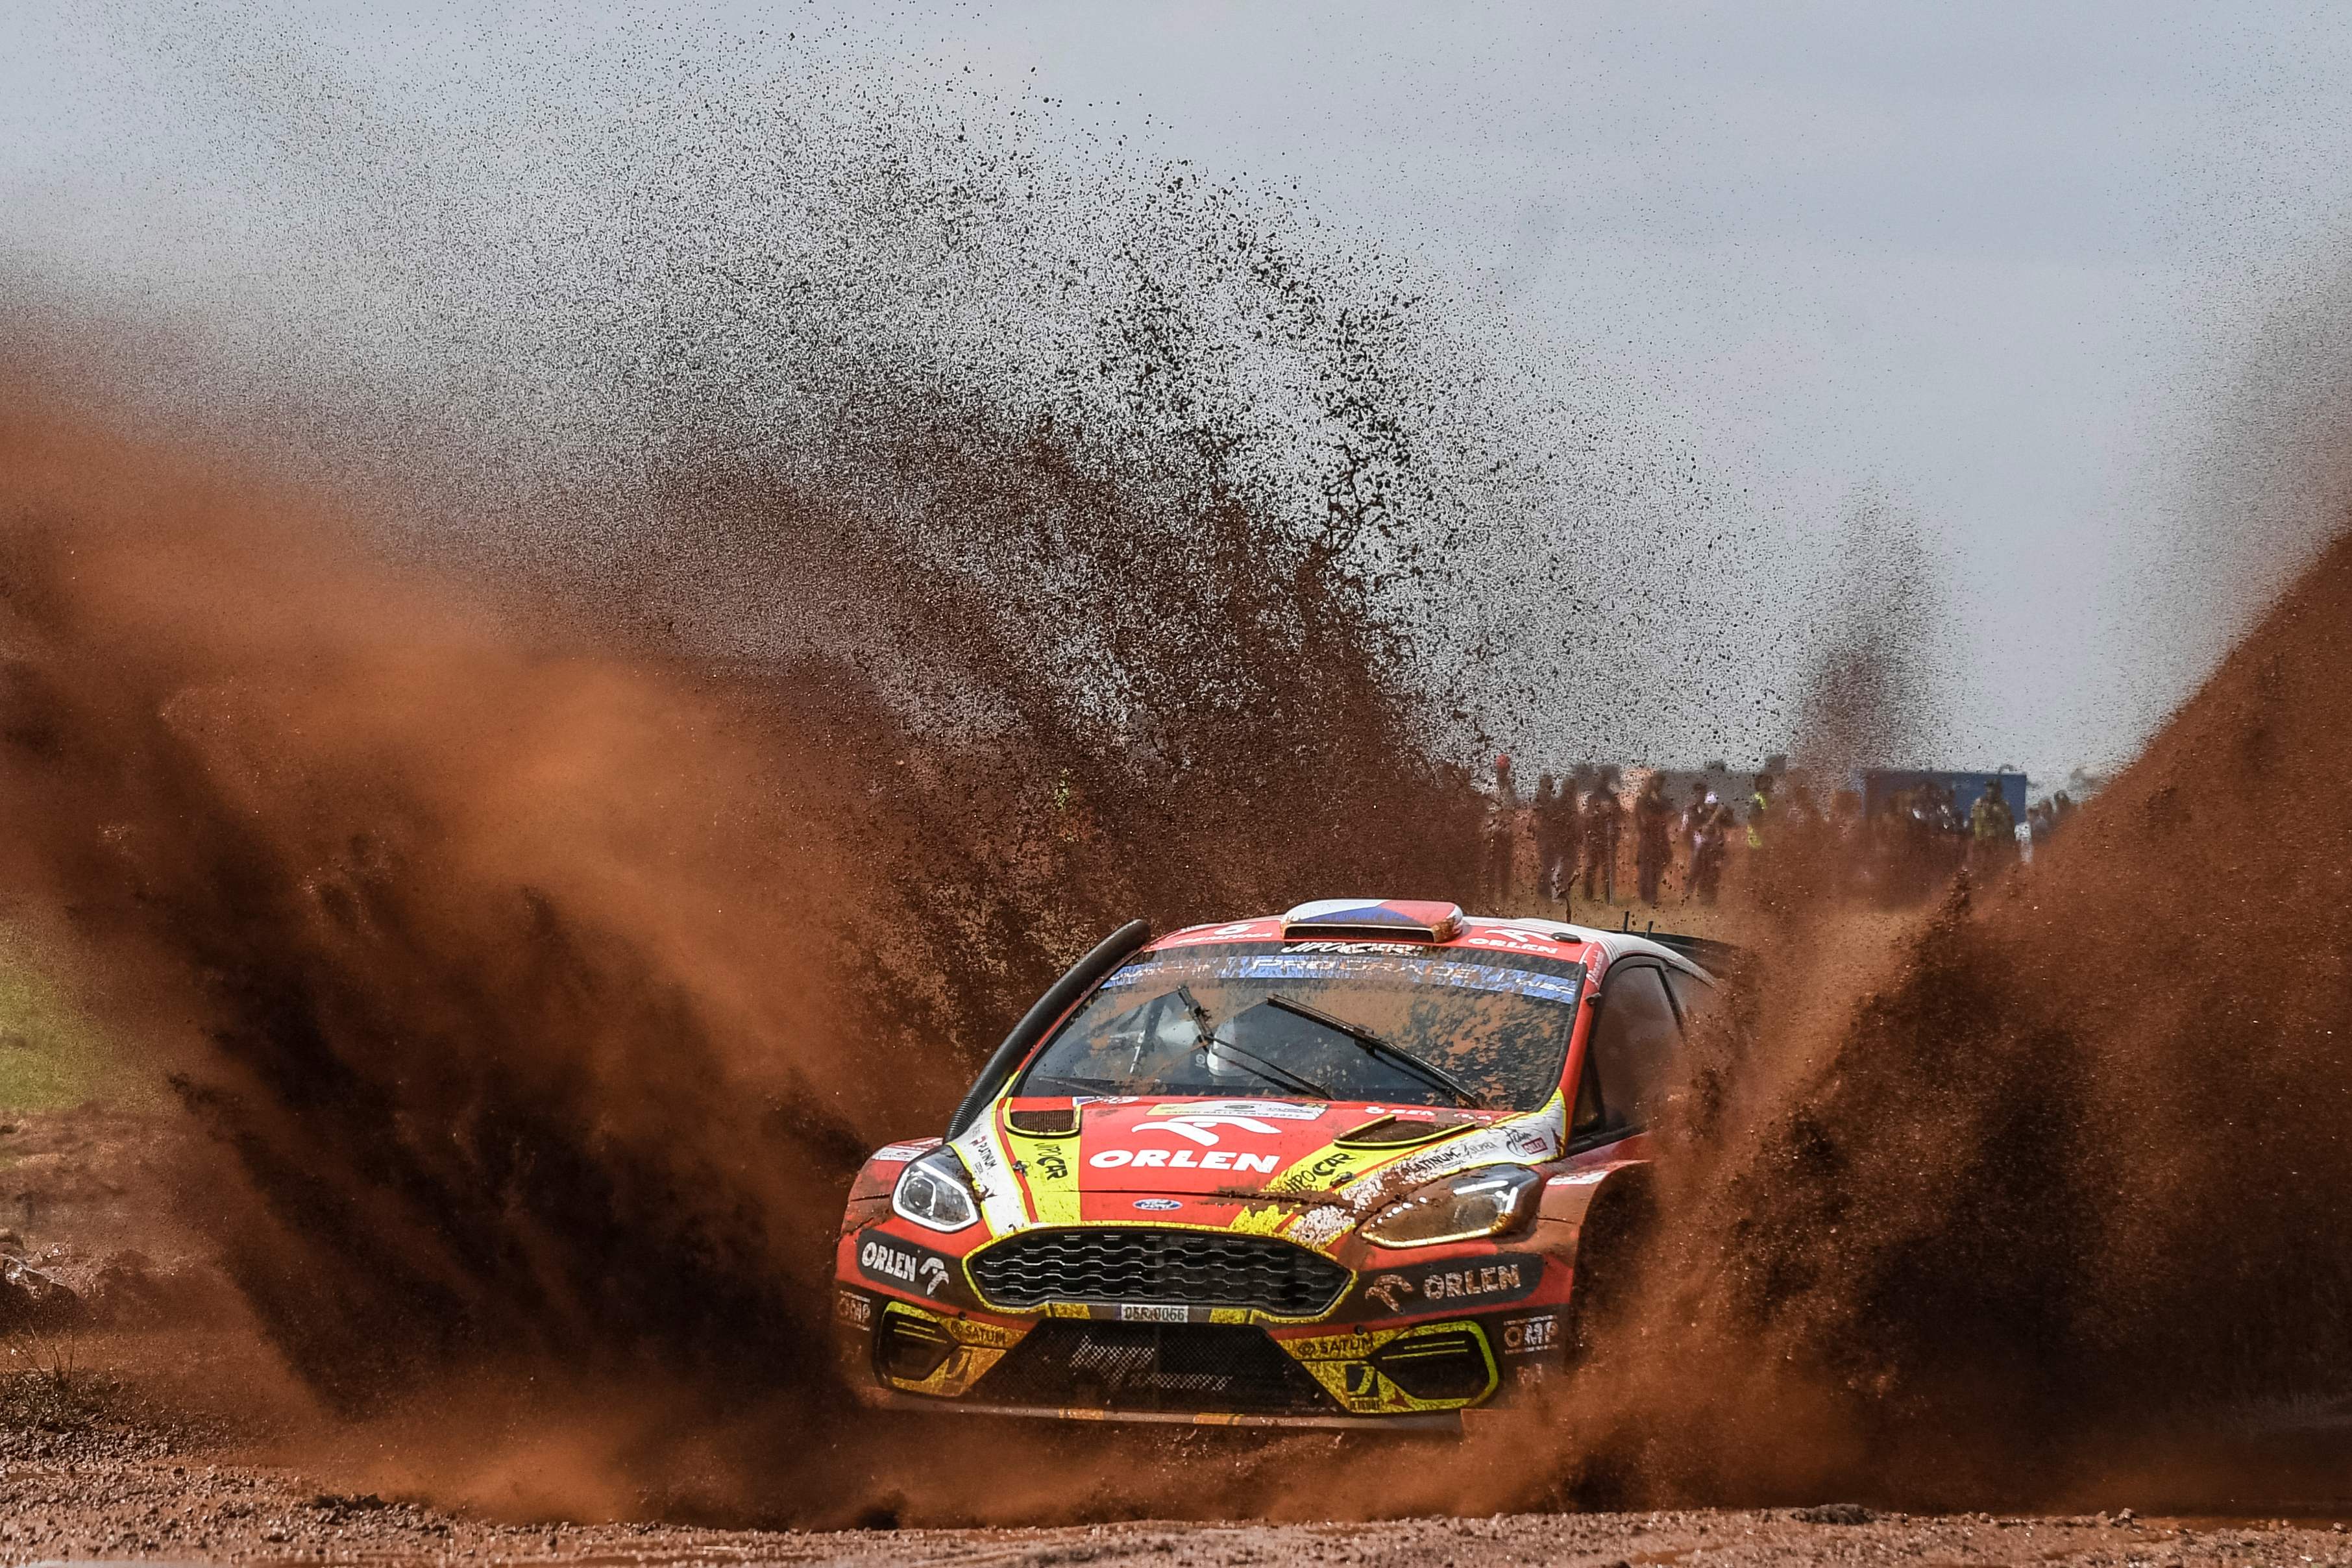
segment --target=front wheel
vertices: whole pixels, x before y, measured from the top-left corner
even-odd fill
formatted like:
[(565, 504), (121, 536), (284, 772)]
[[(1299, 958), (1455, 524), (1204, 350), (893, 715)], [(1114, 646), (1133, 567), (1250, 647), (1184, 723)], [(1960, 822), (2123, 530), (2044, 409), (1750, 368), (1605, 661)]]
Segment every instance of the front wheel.
[(1644, 1265), (1654, 1248), (1656, 1199), (1646, 1171), (1627, 1171), (1606, 1184), (1586, 1214), (1579, 1237), (1565, 1337), (1571, 1367), (1592, 1360), (1628, 1322)]

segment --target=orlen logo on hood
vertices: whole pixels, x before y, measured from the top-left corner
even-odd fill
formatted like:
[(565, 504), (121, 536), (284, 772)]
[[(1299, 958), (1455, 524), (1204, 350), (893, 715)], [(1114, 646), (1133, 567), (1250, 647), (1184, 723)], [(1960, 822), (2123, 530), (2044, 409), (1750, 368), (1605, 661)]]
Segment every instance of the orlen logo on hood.
[(1226, 1136), (1237, 1134), (1279, 1137), (1283, 1130), (1258, 1116), (1209, 1112), (1152, 1118), (1135, 1126), (1134, 1133), (1167, 1134), (1182, 1142), (1174, 1148), (1105, 1149), (1089, 1155), (1087, 1164), (1100, 1170), (1118, 1167), (1220, 1170), (1272, 1173), (1276, 1168), (1276, 1155), (1220, 1146)]

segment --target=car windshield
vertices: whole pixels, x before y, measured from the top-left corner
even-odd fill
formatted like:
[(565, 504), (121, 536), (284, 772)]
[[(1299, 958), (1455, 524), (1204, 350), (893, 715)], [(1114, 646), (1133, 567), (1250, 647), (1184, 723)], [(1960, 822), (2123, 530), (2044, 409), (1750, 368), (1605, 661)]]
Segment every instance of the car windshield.
[(1101, 1095), (1252, 1095), (1535, 1110), (1558, 1089), (1583, 972), (1571, 961), (1479, 952), (1475, 956), (1413, 951), (1313, 952), (1258, 944), (1147, 954), (1111, 975), (1033, 1060), (1014, 1093), (1029, 1097)]

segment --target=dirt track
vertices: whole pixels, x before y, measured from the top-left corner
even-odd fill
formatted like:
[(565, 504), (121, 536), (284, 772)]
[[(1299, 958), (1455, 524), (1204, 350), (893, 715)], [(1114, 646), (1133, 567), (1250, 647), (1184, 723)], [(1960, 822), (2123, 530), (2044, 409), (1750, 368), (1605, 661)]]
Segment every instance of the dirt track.
[(2211, 1521), (1884, 1516), (1832, 1506), (1810, 1520), (1790, 1510), (1507, 1516), (1368, 1523), (1189, 1524), (1148, 1521), (1045, 1529), (800, 1532), (700, 1530), (637, 1525), (497, 1525), (399, 1502), (324, 1494), (290, 1471), (202, 1463), (163, 1453), (107, 1452), (91, 1438), (35, 1443), (20, 1431), (0, 1439), (0, 1559), (14, 1563), (60, 1558), (240, 1561), (581, 1563), (1230, 1563), (1306, 1561), (1453, 1568), (1561, 1563), (1585, 1568), (1888, 1562), (1948, 1568), (1982, 1564), (2212, 1565), (2352, 1563), (2352, 1537), (2335, 1522), (2229, 1523)]

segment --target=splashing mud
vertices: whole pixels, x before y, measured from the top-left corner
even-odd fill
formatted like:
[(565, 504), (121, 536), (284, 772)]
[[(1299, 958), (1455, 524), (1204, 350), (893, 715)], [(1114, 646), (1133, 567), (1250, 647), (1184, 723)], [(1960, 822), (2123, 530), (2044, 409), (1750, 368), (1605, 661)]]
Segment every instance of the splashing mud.
[[(1449, 839), (1433, 775), (1402, 740), (1402, 700), (1382, 684), (1375, 628), (1342, 602), (1244, 572), (1221, 577), (1215, 636), (1171, 623), (1151, 675), (1171, 700), (1148, 737), (1082, 720), (1086, 677), (1026, 660), (989, 633), (1002, 619), (877, 551), (835, 564), (879, 619), (920, 611), (936, 629), (916, 650), (934, 679), (1011, 716), (987, 733), (916, 725), (848, 660), (755, 667), (610, 650), (584, 604), (562, 626), (426, 568), (389, 564), (328, 509), (229, 464), (91, 422), (18, 364), (5, 435), (8, 878), (31, 907), (59, 910), (116, 1025), (172, 1068), (232, 1172), (190, 1198), (277, 1343), (312, 1386), (346, 1413), (438, 1405), (461, 1385), (486, 1434), (530, 1405), (609, 1432), (618, 1389), (647, 1416), (638, 1444), (745, 1408), (806, 1423), (828, 1397), (819, 1308), (840, 1190), (866, 1147), (940, 1122), (980, 1053), (1073, 951), (1135, 912), (1169, 921), (1341, 885), (1439, 885), (1470, 857)], [(824, 526), (805, 500), (732, 493), (730, 524), (778, 536)], [(1111, 584), (1049, 581), (1074, 616)]]
[[(400, 120), (275, 52), (225, 70), (301, 211), (266, 238), (283, 300), (209, 300), (196, 326), (107, 319), (86, 279), (33, 280), (0, 381), (0, 877), (78, 955), (81, 985), (205, 1130), (183, 1200), (361, 1471), (515, 1510), (803, 1520), (1381, 1513), (1624, 1494), (1714, 1500), (1843, 1492), (1956, 1505), (2063, 1495), (2137, 1474), (2194, 1490), (2187, 1433), (2335, 1413), (2352, 1353), (2352, 986), (2347, 984), (2352, 546), (2337, 545), (2049, 857), (1896, 931), (1826, 912), (1837, 879), (1795, 857), (1753, 886), (1762, 997), (1726, 1095), (1696, 1095), (1636, 1303), (1548, 1420), (1446, 1454), (1276, 1449), (1023, 1429), (940, 1467), (894, 1427), (848, 1420), (823, 1365), (824, 1276), (840, 1189), (866, 1147), (940, 1124), (979, 1055), (1072, 952), (1137, 913), (1165, 923), (1355, 888), (1459, 896), (1478, 825), (1440, 760), (1484, 730), (1566, 722), (1597, 755), (1644, 734), (1627, 710), (1702, 710), (1748, 666), (1746, 599), (1707, 574), (1717, 515), (1635, 441), (1500, 395), (1393, 277), (1320, 260), (1293, 229), (1179, 173), (1117, 201), (899, 99), (843, 106), (686, 64), (578, 115)], [(1875, 623), (1822, 654), (1827, 750), (1888, 744), (1917, 641)], [(1903, 560), (1856, 595), (1925, 595)]]
[(2338, 1499), (2352, 1374), (2352, 849), (2340, 793), (2352, 766), (2352, 537), (2331, 547), (2124, 774), (2040, 861), (1972, 890), (1963, 883), (1933, 918), (1893, 939), (1850, 929), (1827, 910), (1783, 910), (1764, 956), (1762, 1008), (1738, 1073), (1747, 1082), (1669, 1172), (1660, 1250), (1644, 1273), (1645, 1304), (1582, 1386), (1580, 1474), (1657, 1494), (1713, 1499), (1865, 1494), (1943, 1508), (2116, 1497), (2207, 1507), (2232, 1495)]

